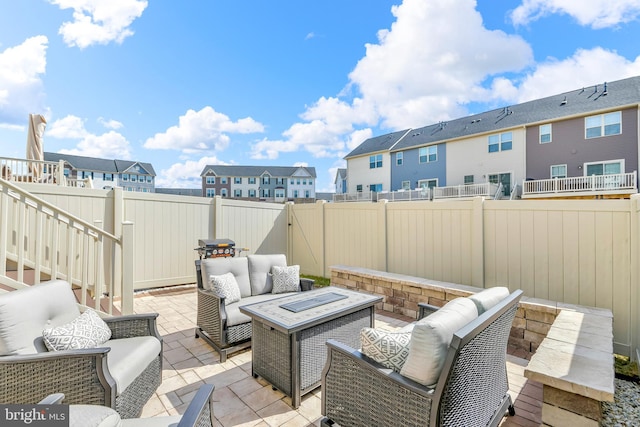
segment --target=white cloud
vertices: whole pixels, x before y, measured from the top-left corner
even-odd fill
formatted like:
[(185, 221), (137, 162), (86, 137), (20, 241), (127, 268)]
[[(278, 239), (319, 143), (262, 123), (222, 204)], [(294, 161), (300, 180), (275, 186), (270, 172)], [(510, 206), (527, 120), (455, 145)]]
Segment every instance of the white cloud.
[(69, 115), (52, 123), (46, 131), (45, 136), (52, 137), (58, 139), (81, 139), (88, 135), (88, 133), (85, 128), (84, 120), (79, 117), (71, 115)]
[(173, 188), (202, 188), (200, 174), (207, 165), (223, 165), (230, 164), (223, 162), (214, 156), (212, 157), (202, 157), (197, 161), (187, 160), (183, 163), (175, 163), (168, 168), (161, 171), (156, 180), (156, 187)]
[(581, 26), (590, 26), (595, 29), (611, 27), (636, 20), (640, 14), (640, 0), (583, 0), (579, 1), (571, 0), (524, 0), (522, 4), (512, 11), (511, 18), (515, 25), (525, 25), (530, 22), (551, 14), (566, 14), (572, 16)]
[(46, 72), (46, 52), (48, 45), (48, 38), (41, 35), (27, 39), (20, 45), (8, 48), (0, 53), (0, 123), (7, 123), (14, 124), (27, 123), (29, 113), (38, 113), (47, 115), (48, 111), (44, 105), (45, 96), (41, 76)]
[(75, 148), (59, 150), (59, 153), (101, 158), (122, 159), (129, 159), (131, 155), (130, 150), (130, 145), (126, 138), (119, 133), (112, 130), (101, 135), (96, 135), (89, 132), (85, 129), (84, 120), (76, 116), (70, 115), (54, 122), (45, 133), (45, 137), (52, 137), (58, 139), (80, 139)]
[(119, 129), (123, 127), (123, 124), (120, 122), (112, 119), (108, 120), (105, 119), (99, 116), (98, 121), (98, 122), (108, 129), (115, 129), (113, 130)]
[(60, 7), (60, 9), (73, 9), (73, 21), (63, 23), (58, 31), (63, 37), (65, 43), (70, 46), (76, 46), (82, 49), (95, 44), (107, 44), (111, 42), (122, 43), (125, 38), (132, 35), (133, 31), (129, 28), (133, 21), (141, 16), (148, 4), (147, 0), (49, 0), (49, 2)]
[(584, 87), (634, 76), (640, 75), (640, 56), (631, 61), (614, 52), (599, 48), (589, 49), (579, 49), (570, 57), (563, 60), (550, 59), (540, 64), (516, 86), (512, 83), (504, 80), (495, 86), (496, 95), (503, 99), (514, 103), (518, 103), (553, 95)]
[[(503, 73), (521, 71), (533, 62), (532, 48), (521, 37), (485, 28), (475, 0), (406, 0), (399, 6), (393, 6), (392, 12), (396, 19), (391, 28), (379, 31), (377, 44), (366, 44), (366, 55), (357, 64), (349, 76), (350, 84), (335, 98), (321, 98), (301, 115), (304, 122), (296, 123), (283, 133), (282, 141), (262, 141), (254, 145), (252, 153), (254, 158), (275, 158), (279, 149), (287, 151), (307, 150), (316, 157), (329, 157), (343, 155), (365, 139), (357, 140), (367, 135), (353, 134), (361, 127), (381, 127), (395, 130), (421, 126), (466, 114), (465, 104), (476, 102), (485, 102), (492, 93), (482, 86), (493, 76)], [(352, 100), (347, 99), (350, 93), (356, 93)]]
[(165, 132), (156, 134), (145, 142), (144, 147), (151, 149), (176, 149), (188, 152), (211, 150), (221, 151), (227, 148), (230, 141), (228, 133), (236, 133), (243, 134), (264, 132), (264, 125), (248, 117), (234, 122), (230, 120), (228, 116), (217, 112), (212, 107), (208, 106), (199, 111), (189, 110), (179, 118), (179, 125), (168, 128)]

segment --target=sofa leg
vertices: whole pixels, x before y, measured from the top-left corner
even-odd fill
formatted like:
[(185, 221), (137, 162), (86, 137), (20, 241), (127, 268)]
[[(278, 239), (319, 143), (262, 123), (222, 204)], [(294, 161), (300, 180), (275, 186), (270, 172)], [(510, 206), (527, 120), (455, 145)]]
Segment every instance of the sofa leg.
[(220, 363), (222, 363), (226, 362), (227, 358), (227, 352), (225, 350), (221, 350), (219, 351), (220, 359)]
[(509, 416), (515, 416), (515, 412), (516, 413), (514, 405), (510, 405), (508, 408), (508, 412)]

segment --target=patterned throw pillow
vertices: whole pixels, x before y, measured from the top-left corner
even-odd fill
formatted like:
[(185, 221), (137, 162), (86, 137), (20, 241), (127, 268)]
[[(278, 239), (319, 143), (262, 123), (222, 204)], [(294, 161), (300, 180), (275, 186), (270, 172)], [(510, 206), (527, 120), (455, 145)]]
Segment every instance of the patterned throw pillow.
[(272, 293), (274, 294), (288, 292), (296, 292), (300, 290), (300, 286), (299, 265), (282, 267), (276, 266), (272, 266)]
[(378, 362), (384, 366), (393, 370), (399, 373), (409, 354), (409, 345), (411, 337), (411, 332), (392, 332), (370, 328), (363, 328), (360, 335), (361, 341), (361, 349), (362, 353)]
[(229, 304), (240, 301), (241, 297), (240, 289), (233, 273), (230, 272), (222, 275), (210, 275), (210, 289), (220, 298), (225, 298), (225, 304)]
[(69, 323), (53, 328), (45, 328), (42, 333), (44, 342), (49, 351), (58, 351), (76, 349), (82, 349), (98, 347), (103, 344), (111, 338), (111, 330), (95, 311), (91, 309), (87, 309), (84, 313)]

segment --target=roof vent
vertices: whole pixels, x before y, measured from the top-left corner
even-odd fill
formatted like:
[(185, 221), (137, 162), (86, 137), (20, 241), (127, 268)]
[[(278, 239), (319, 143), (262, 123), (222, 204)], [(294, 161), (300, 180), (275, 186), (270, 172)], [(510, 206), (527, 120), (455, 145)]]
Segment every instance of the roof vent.
[(567, 97), (566, 95), (562, 101), (561, 101), (560, 105), (566, 105), (567, 103)]
[(603, 92), (601, 96), (606, 96), (608, 93), (607, 86), (607, 82), (604, 82), (604, 88)]
[(479, 122), (483, 119), (480, 118), (472, 120), (471, 124), (472, 122), (472, 124), (475, 123)]

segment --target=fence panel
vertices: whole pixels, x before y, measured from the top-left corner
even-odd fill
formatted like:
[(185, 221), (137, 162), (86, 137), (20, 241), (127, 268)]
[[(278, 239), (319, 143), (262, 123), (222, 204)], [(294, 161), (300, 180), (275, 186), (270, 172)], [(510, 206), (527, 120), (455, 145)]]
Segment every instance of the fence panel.
[(289, 226), (289, 246), (288, 259), (290, 264), (296, 265), (300, 265), (302, 273), (325, 277), (324, 242), (325, 231), (324, 224), (324, 210), (327, 203), (319, 202), (315, 204), (289, 204), (289, 218), (288, 222)]

